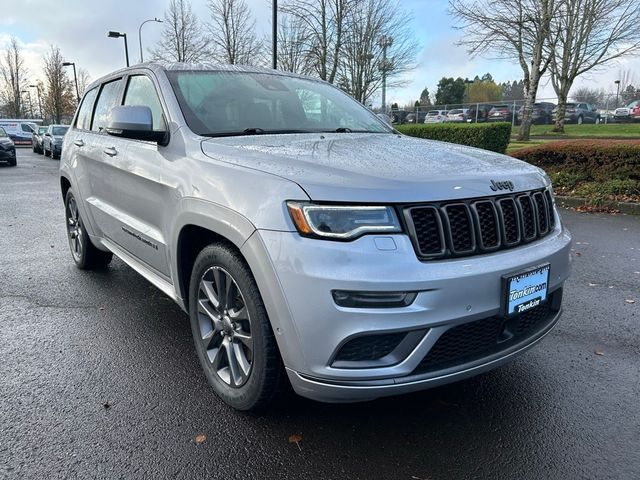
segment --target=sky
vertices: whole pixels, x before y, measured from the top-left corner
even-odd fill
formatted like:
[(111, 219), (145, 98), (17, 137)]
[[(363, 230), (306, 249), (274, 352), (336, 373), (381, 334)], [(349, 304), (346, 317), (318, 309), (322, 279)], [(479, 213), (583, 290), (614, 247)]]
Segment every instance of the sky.
[[(107, 38), (107, 31), (114, 30), (127, 33), (131, 63), (139, 60), (138, 27), (142, 21), (156, 17), (162, 18), (169, 0), (58, 0), (55, 5), (49, 0), (0, 0), (0, 49), (4, 49), (11, 36), (16, 36), (23, 47), (31, 82), (42, 77), (42, 57), (52, 45), (59, 47), (65, 59), (88, 71), (91, 78), (95, 79), (125, 65), (123, 39)], [(447, 14), (447, 0), (401, 0), (402, 7), (413, 17), (406, 27), (411, 29), (417, 41), (416, 68), (407, 75), (405, 86), (388, 91), (387, 102), (408, 103), (418, 99), (423, 88), (427, 87), (433, 96), (441, 76), (470, 78), (490, 72), (497, 83), (521, 79), (523, 74), (515, 62), (482, 58), (471, 58), (463, 47), (455, 45), (464, 33), (455, 29), (455, 20)], [(632, 70), (640, 83), (640, 57), (633, 57), (608, 66), (577, 81), (574, 88), (585, 86), (604, 88), (607, 93), (615, 93), (614, 81), (619, 77), (621, 70)], [(271, 17), (271, 0), (246, 0), (256, 19), (256, 30), (270, 41)], [(142, 36), (144, 52), (159, 39), (162, 31), (162, 24), (150, 22), (143, 27)], [(194, 12), (202, 21), (209, 17), (206, 0), (191, 0)], [(543, 79), (538, 99), (554, 99), (555, 95), (549, 80)], [(380, 104), (378, 97), (372, 104)]]

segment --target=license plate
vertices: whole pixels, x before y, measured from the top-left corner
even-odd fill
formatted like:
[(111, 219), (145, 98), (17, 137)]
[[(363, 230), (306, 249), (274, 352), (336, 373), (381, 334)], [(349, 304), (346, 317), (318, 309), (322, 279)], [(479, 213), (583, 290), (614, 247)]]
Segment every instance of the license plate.
[(547, 298), (550, 264), (540, 265), (521, 272), (503, 277), (505, 285), (505, 306), (504, 310), (507, 316), (520, 314), (545, 302)]

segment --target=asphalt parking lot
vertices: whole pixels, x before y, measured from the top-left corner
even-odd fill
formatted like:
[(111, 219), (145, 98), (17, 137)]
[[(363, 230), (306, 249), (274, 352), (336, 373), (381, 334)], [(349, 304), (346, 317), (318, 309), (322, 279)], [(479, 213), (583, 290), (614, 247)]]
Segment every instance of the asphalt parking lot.
[(566, 287), (563, 320), (539, 346), (505, 367), (466, 381), (420, 393), (360, 404), (326, 405), (294, 397), (263, 414), (240, 414), (223, 405), (207, 386), (194, 352), (187, 316), (166, 297), (118, 259), (104, 273), (84, 273), (74, 268), (67, 246), (57, 174), (58, 162), (19, 148), (17, 168), (0, 165), (0, 478), (216, 478), (399, 479), (418, 480), (496, 478), (531, 479), (640, 479), (640, 217), (562, 212), (564, 220), (574, 234), (574, 272)]

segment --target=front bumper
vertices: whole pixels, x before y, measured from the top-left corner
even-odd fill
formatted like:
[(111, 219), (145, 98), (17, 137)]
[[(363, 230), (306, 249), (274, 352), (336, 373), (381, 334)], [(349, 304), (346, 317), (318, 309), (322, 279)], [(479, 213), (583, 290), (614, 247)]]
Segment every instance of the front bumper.
[(14, 147), (11, 147), (7, 148), (0, 148), (0, 161), (8, 161), (16, 159), (16, 154), (15, 149)]
[[(546, 335), (558, 319), (559, 312), (539, 330), (503, 351), (486, 357), (425, 374), (416, 375), (419, 365), (442, 334), (455, 326), (499, 315), (502, 301), (502, 276), (544, 263), (550, 263), (549, 293), (559, 291), (569, 274), (571, 237), (568, 231), (559, 226), (547, 237), (517, 248), (489, 254), (438, 261), (420, 262), (407, 235), (368, 236), (346, 243), (304, 238), (293, 232), (259, 231), (248, 240), (242, 251), (250, 259), (268, 258), (260, 265), (252, 267), (265, 302), (292, 385), (299, 394), (310, 398), (332, 402), (362, 400), (418, 390), (467, 377), (499, 365), (523, 352)], [(392, 365), (368, 365), (364, 368), (336, 368), (334, 358), (346, 340), (365, 334), (385, 334), (395, 332), (413, 332), (421, 338)], [(400, 308), (346, 308), (335, 305), (331, 290), (392, 292), (405, 291), (420, 291), (412, 305)]]

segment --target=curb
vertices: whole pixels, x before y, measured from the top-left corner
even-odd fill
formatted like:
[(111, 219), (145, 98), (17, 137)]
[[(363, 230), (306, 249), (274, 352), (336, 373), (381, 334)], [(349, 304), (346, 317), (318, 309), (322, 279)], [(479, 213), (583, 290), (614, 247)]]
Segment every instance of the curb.
[[(604, 201), (601, 206), (611, 209), (617, 210), (624, 214), (635, 215), (640, 215), (640, 203), (639, 203), (608, 201)], [(556, 196), (556, 201), (560, 206), (565, 207), (575, 208), (590, 204), (589, 200), (584, 198), (561, 196)]]

